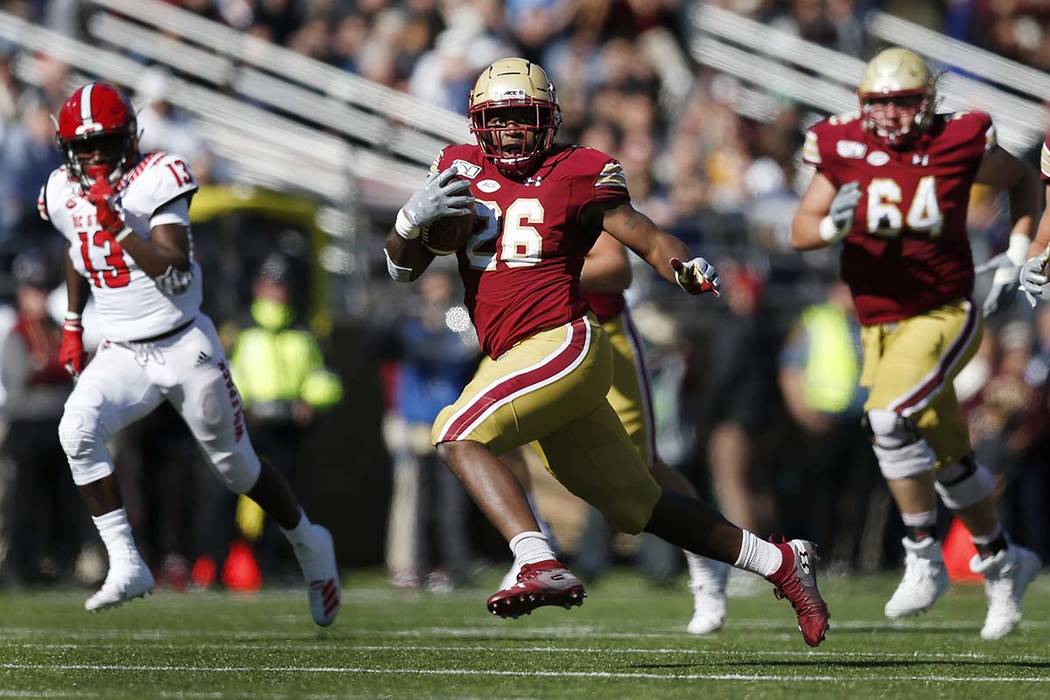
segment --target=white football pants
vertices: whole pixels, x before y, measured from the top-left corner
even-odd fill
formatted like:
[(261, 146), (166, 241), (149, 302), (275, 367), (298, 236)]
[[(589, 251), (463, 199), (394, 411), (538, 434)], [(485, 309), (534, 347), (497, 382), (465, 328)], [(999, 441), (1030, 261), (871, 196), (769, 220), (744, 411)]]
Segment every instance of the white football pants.
[(114, 472), (114, 464), (106, 443), (123, 428), (153, 411), (163, 401), (167, 399), (182, 416), (205, 453), (209, 464), (223, 483), (234, 492), (242, 493), (251, 489), (260, 474), (260, 463), (253, 449), (245, 426), (242, 403), (213, 323), (206, 315), (199, 314), (190, 326), (172, 337), (145, 343), (103, 341), (94, 357), (84, 370), (66, 403), (59, 429), (59, 437), (71, 468), (74, 481), (78, 486), (94, 482)]

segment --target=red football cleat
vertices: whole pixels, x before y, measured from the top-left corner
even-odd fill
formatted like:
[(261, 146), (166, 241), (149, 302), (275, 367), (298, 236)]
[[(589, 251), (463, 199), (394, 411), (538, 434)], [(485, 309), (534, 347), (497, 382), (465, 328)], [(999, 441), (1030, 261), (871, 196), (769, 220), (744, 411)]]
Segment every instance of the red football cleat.
[(582, 584), (563, 564), (556, 560), (547, 560), (531, 564), (524, 565), (517, 577), (517, 582), (511, 586), (496, 592), (488, 598), (487, 607), (492, 614), (505, 618), (515, 618), (529, 614), (535, 609), (543, 606), (558, 605), (568, 609), (582, 604), (586, 594)]
[(792, 540), (788, 542), (778, 542), (771, 538), (771, 542), (781, 550), (783, 557), (782, 566), (773, 574), (766, 577), (775, 587), (774, 593), (778, 599), (788, 598), (798, 618), (798, 625), (808, 646), (816, 647), (824, 640), (830, 616), (827, 606), (817, 587), (814, 564), (818, 558), (813, 543), (802, 540)]

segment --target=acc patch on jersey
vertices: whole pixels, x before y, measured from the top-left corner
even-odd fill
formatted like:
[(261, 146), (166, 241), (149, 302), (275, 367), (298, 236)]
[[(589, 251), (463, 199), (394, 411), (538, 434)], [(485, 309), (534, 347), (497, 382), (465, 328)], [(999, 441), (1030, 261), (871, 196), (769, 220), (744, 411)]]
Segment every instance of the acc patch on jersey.
[(469, 179), (474, 179), (481, 173), (482, 167), (461, 159), (457, 159), (453, 161), (452, 166), (456, 168), (459, 175)]
[(843, 158), (854, 159), (859, 159), (863, 158), (867, 151), (867, 146), (860, 142), (848, 140), (841, 140), (836, 143), (836, 151), (839, 156)]

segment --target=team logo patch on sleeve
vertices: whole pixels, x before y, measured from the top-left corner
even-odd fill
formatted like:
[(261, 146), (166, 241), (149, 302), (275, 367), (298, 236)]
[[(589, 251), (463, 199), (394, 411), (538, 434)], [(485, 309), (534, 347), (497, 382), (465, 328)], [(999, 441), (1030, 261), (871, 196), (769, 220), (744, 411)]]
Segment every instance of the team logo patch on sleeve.
[(806, 163), (813, 165), (818, 165), (822, 163), (818, 142), (818, 137), (815, 131), (807, 131), (803, 148), (803, 158)]
[(997, 144), (997, 133), (994, 124), (990, 124), (985, 133), (985, 150), (988, 151), (992, 150)]
[(627, 183), (626, 176), (620, 163), (615, 161), (611, 161), (605, 164), (596, 179), (594, 185), (596, 187), (615, 187), (627, 189)]
[(1041, 151), (1041, 171), (1043, 176), (1050, 179), (1050, 148), (1045, 142)]

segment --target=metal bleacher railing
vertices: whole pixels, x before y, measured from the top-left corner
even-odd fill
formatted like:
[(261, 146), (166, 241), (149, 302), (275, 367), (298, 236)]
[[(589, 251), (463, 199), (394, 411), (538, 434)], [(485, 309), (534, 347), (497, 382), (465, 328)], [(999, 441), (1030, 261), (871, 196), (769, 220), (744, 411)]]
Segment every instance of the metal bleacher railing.
[[(201, 133), (214, 153), (228, 162), (237, 180), (245, 183), (309, 192), (329, 202), (343, 201), (353, 191), (347, 164), (353, 154), (342, 140), (271, 114), (259, 108), (177, 78), (170, 80), (167, 97), (171, 103), (192, 113), (202, 124)], [(9, 13), (0, 12), (0, 37), (25, 50), (16, 58), (15, 68), (18, 78), (30, 84), (40, 85), (43, 79), (37, 72), (36, 53), (52, 57), (71, 66), (70, 89), (90, 76), (99, 77), (132, 89), (141, 76), (142, 66), (128, 58), (31, 24)], [(315, 166), (308, 181), (301, 177), (301, 163), (308, 157)]]
[(96, 6), (134, 20), (130, 22), (113, 14), (97, 13), (89, 24), (89, 31), (99, 39), (126, 44), (128, 36), (138, 36), (135, 49), (150, 58), (175, 68), (188, 61), (159, 39), (162, 32), (179, 36), (178, 45), (192, 45), (217, 54), (215, 67), (193, 69), (195, 75), (281, 111), (289, 111), (349, 138), (413, 164), (428, 165), (440, 148), (450, 142), (470, 140), (464, 117), (239, 31), (157, 0), (91, 0)]
[[(865, 64), (860, 59), (825, 48), (789, 33), (707, 4), (697, 5), (690, 17), (694, 30), (691, 52), (695, 60), (739, 79), (769, 94), (786, 96), (798, 102), (832, 113), (855, 110), (857, 106), (854, 89)], [(942, 107), (949, 110), (979, 109), (989, 112), (995, 120), (1002, 146), (1016, 153), (1023, 152), (1042, 139), (1045, 119), (1040, 102), (1050, 88), (1050, 78), (1034, 79), (1033, 70), (933, 32), (881, 13), (874, 13), (867, 26), (879, 38), (910, 47), (939, 62), (966, 67), (967, 72), (981, 80), (951, 72), (944, 74), (938, 84)], [(1002, 90), (990, 83), (1010, 86), (1012, 91)]]

